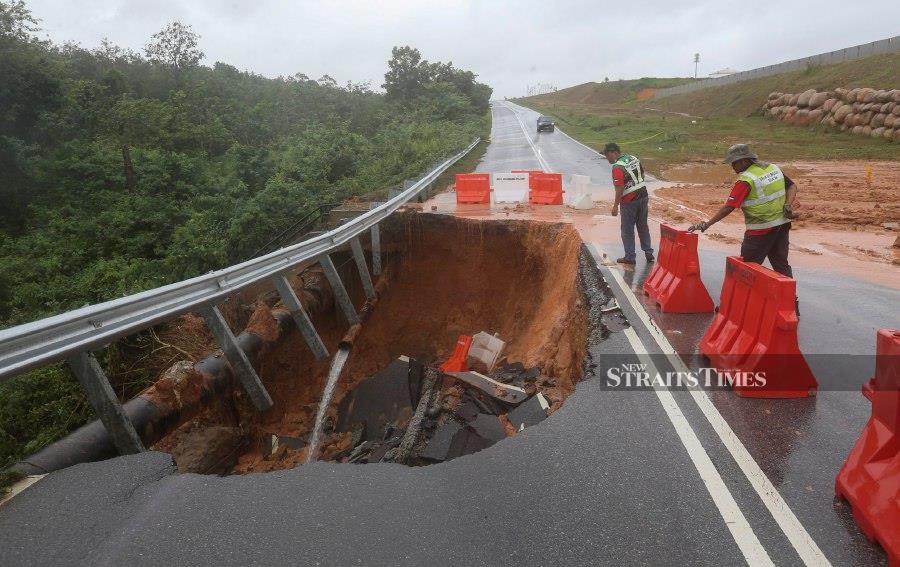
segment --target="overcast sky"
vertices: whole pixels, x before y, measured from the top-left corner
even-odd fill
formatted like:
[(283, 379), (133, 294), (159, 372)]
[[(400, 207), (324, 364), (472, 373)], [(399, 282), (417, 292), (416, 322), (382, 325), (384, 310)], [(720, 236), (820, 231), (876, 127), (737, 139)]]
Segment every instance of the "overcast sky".
[(494, 97), (523, 95), (530, 84), (547, 83), (561, 88), (593, 80), (693, 75), (693, 53), (701, 53), (701, 76), (726, 67), (743, 70), (889, 37), (900, 34), (900, 4), (897, 0), (790, 2), (716, 0), (684, 3), (670, 0), (639, 2), (594, 2), (579, 0), (383, 0), (280, 0), (25, 0), (48, 37), (56, 42), (74, 41), (87, 48), (95, 48), (105, 36), (120, 46), (141, 50), (151, 35), (175, 19), (191, 25), (200, 34), (207, 65), (219, 60), (266, 76), (289, 75), (300, 72), (315, 79), (327, 73), (339, 81), (369, 82), (373, 88), (380, 88), (392, 45), (408, 45), (418, 48), (428, 60), (452, 61), (457, 67), (471, 70), (494, 89)]

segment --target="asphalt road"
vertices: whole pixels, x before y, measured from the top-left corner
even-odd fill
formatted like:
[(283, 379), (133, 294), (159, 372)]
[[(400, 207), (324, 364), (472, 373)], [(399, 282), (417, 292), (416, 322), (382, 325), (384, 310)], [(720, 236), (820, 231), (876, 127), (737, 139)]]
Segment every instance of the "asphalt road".
[[(421, 469), (388, 464), (359, 466), (319, 463), (273, 473), (226, 477), (175, 474), (168, 455), (149, 453), (78, 466), (52, 474), (0, 508), (0, 565), (315, 565), (680, 564), (884, 564), (884, 554), (861, 535), (844, 505), (833, 499), (833, 478), (869, 412), (858, 388), (871, 370), (856, 368), (869, 360), (861, 356), (846, 374), (824, 359), (816, 374), (853, 382), (842, 392), (822, 392), (816, 399), (776, 401), (738, 399), (732, 393), (609, 389), (603, 379), (609, 369), (637, 363), (664, 373), (697, 363), (689, 355), (708, 316), (660, 317), (633, 292), (648, 271), (641, 263), (634, 272), (599, 266), (631, 325), (592, 348), (593, 378), (582, 382), (558, 412), (540, 424), (477, 454)], [(897, 292), (801, 271), (801, 343), (807, 351), (872, 354), (875, 327), (896, 325)], [(541, 168), (590, 176), (596, 184), (608, 184), (609, 166), (601, 157), (560, 133), (532, 135), (536, 113), (497, 103), (491, 142), (479, 171)], [(721, 283), (723, 255), (703, 253), (703, 276), (714, 297)], [(595, 242), (591, 251), (598, 266), (602, 248), (615, 258), (615, 242)], [(668, 354), (670, 342), (684, 357)]]

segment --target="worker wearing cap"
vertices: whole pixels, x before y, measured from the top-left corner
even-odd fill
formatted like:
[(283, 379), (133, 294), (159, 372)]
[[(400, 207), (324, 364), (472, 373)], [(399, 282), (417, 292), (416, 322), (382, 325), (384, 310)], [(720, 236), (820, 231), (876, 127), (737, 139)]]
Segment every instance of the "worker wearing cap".
[(796, 202), (797, 187), (781, 170), (778, 166), (760, 161), (747, 144), (736, 144), (729, 148), (724, 162), (731, 165), (738, 177), (724, 206), (710, 220), (690, 226), (689, 231), (704, 231), (740, 207), (744, 214), (746, 230), (741, 247), (741, 255), (744, 261), (761, 264), (767, 257), (774, 271), (792, 278), (792, 269), (788, 262), (790, 221), (795, 217), (792, 209)]
[(634, 232), (636, 228), (647, 262), (654, 262), (653, 250), (648, 223), (648, 210), (649, 200), (642, 166), (637, 157), (622, 153), (620, 147), (614, 143), (608, 143), (602, 152), (609, 163), (613, 164), (612, 174), (615, 191), (615, 201), (612, 208), (611, 216), (618, 216), (621, 208), (621, 236), (625, 253), (624, 257), (617, 259), (618, 263), (634, 265), (636, 256)]

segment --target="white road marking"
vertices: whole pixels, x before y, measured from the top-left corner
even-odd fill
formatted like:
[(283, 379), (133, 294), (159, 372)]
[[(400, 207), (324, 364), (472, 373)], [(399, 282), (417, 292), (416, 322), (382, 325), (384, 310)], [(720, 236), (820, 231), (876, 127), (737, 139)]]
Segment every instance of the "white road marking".
[[(675, 431), (682, 443), (720, 514), (747, 562), (750, 566), (774, 564), (754, 532), (702, 444), (678, 405), (671, 392), (664, 386), (654, 384), (654, 390)], [(623, 331), (640, 361), (647, 365), (647, 371), (654, 377), (658, 372), (647, 350), (631, 326)]]
[(540, 150), (536, 147), (528, 133), (526, 128), (521, 118), (516, 110), (509, 105), (512, 103), (506, 103), (508, 109), (512, 112), (520, 126), (521, 129), (526, 140), (530, 146), (543, 170), (549, 172), (551, 169), (548, 163), (544, 159)]
[[(768, 510), (805, 564), (811, 566), (831, 566), (830, 562), (807, 531), (800, 521), (727, 422), (702, 389), (691, 389), (689, 393)], [(625, 294), (628, 301), (673, 367), (678, 372), (688, 372), (688, 368), (683, 362), (665, 336), (656, 326), (618, 270), (610, 268), (613, 278)]]

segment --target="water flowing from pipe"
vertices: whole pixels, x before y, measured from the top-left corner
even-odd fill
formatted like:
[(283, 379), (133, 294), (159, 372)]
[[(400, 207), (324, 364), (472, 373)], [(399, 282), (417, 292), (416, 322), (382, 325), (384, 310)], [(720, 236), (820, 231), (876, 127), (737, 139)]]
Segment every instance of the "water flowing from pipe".
[(321, 439), (322, 432), (327, 411), (334, 393), (335, 387), (342, 370), (349, 356), (350, 350), (350, 345), (341, 345), (333, 358), (325, 386), (319, 405), (313, 430), (308, 447), (306, 463), (315, 461)]

